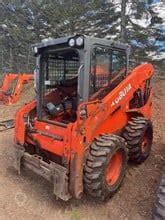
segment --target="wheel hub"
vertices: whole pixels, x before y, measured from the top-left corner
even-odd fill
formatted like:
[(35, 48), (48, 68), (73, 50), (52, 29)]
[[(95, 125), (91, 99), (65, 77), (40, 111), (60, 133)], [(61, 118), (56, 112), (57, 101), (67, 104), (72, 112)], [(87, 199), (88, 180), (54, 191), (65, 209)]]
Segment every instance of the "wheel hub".
[(107, 184), (110, 186), (114, 185), (118, 179), (120, 175), (122, 166), (122, 155), (121, 151), (117, 151), (112, 157), (110, 161), (106, 170), (106, 176), (105, 174)]
[(148, 137), (146, 136), (144, 136), (141, 146), (142, 153), (145, 153), (148, 147)]

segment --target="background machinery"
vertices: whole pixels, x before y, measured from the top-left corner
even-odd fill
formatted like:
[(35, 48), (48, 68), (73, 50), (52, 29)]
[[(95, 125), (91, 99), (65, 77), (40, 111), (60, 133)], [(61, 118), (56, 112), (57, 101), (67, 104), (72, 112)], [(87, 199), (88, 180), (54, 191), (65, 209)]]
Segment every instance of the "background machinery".
[(5, 73), (3, 78), (2, 80), (2, 84), (0, 90), (0, 102), (2, 102), (4, 104), (9, 105), (17, 102), (19, 98), (20, 94), (22, 90), (23, 84), (28, 83), (34, 78), (33, 74), (25, 73)]

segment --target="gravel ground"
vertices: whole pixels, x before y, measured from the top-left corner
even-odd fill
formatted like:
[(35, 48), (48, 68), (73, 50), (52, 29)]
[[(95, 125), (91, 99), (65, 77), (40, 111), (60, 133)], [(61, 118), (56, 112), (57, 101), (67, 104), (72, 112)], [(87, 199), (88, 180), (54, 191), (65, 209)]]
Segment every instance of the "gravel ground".
[[(43, 220), (66, 220), (101, 220), (99, 219), (107, 220), (111, 219), (124, 220), (146, 220), (151, 219), (155, 194), (164, 161), (165, 143), (165, 136), (163, 125), (165, 121), (165, 116), (162, 114), (165, 106), (165, 80), (160, 80), (156, 79), (154, 83), (154, 97), (153, 112), (154, 134), (154, 140), (150, 157), (148, 158), (146, 162), (139, 166), (134, 166), (129, 164), (123, 184), (119, 191), (112, 199), (105, 203), (101, 204), (91, 201), (84, 196), (81, 201), (73, 200), (68, 202), (64, 202), (56, 199), (52, 192), (53, 188), (44, 180), (33, 174), (28, 171), (23, 172), (23, 174), (19, 177), (12, 167), (12, 151), (14, 130), (13, 129), (6, 131), (0, 133), (0, 159), (1, 163), (0, 176), (0, 220), (13, 220), (17, 219), (22, 220)], [(0, 120), (10, 119), (13, 118), (17, 110), (22, 105), (30, 100), (34, 97), (34, 92), (32, 95), (32, 86), (26, 86), (22, 95), (19, 103), (11, 106), (1, 106), (0, 113)]]

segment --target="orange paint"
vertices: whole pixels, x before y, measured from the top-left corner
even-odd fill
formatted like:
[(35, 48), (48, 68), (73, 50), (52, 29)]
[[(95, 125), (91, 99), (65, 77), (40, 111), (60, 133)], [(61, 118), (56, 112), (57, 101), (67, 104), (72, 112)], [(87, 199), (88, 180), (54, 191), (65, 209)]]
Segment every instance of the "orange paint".
[(106, 181), (109, 186), (111, 186), (115, 184), (120, 175), (122, 168), (122, 153), (119, 151), (117, 151), (112, 157), (107, 167), (105, 175), (106, 177)]
[[(17, 102), (19, 98), (20, 94), (22, 90), (23, 83), (29, 83), (29, 81), (33, 79), (33, 74), (21, 73), (17, 74), (11, 73), (6, 73), (5, 75), (2, 83), (2, 87), (0, 89), (0, 102), (1, 100), (4, 104), (9, 105)], [(7, 92), (9, 89), (11, 84), (15, 79), (16, 81), (15, 85), (10, 94), (7, 94)]]

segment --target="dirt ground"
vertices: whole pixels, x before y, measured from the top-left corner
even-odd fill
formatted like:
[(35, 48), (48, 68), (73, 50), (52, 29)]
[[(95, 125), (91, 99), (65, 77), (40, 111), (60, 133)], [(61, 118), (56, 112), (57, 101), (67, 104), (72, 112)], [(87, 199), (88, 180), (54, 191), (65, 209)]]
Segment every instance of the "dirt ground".
[[(114, 197), (104, 204), (101, 204), (91, 201), (84, 196), (81, 201), (73, 200), (65, 202), (56, 199), (52, 192), (53, 188), (44, 180), (33, 174), (28, 171), (23, 172), (19, 177), (12, 167), (12, 157), (13, 137), (14, 131), (13, 129), (6, 131), (0, 133), (0, 160), (1, 164), (0, 175), (0, 220), (16, 220), (14, 219), (24, 220), (28, 219), (33, 220), (85, 220), (116, 220), (146, 220), (151, 219), (155, 193), (158, 184), (164, 158), (165, 154), (165, 129), (163, 126), (165, 122), (165, 115), (163, 111), (165, 108), (165, 80), (160, 80), (156, 79), (154, 83), (153, 123), (154, 125), (154, 140), (150, 157), (146, 161), (146, 162), (139, 166), (128, 165), (128, 167), (124, 181), (118, 193)], [(11, 106), (1, 106), (0, 111), (0, 120), (10, 119), (13, 118), (17, 110), (22, 105), (30, 100), (34, 97), (34, 93), (32, 96), (32, 87), (26, 86), (22, 95), (19, 103)]]

